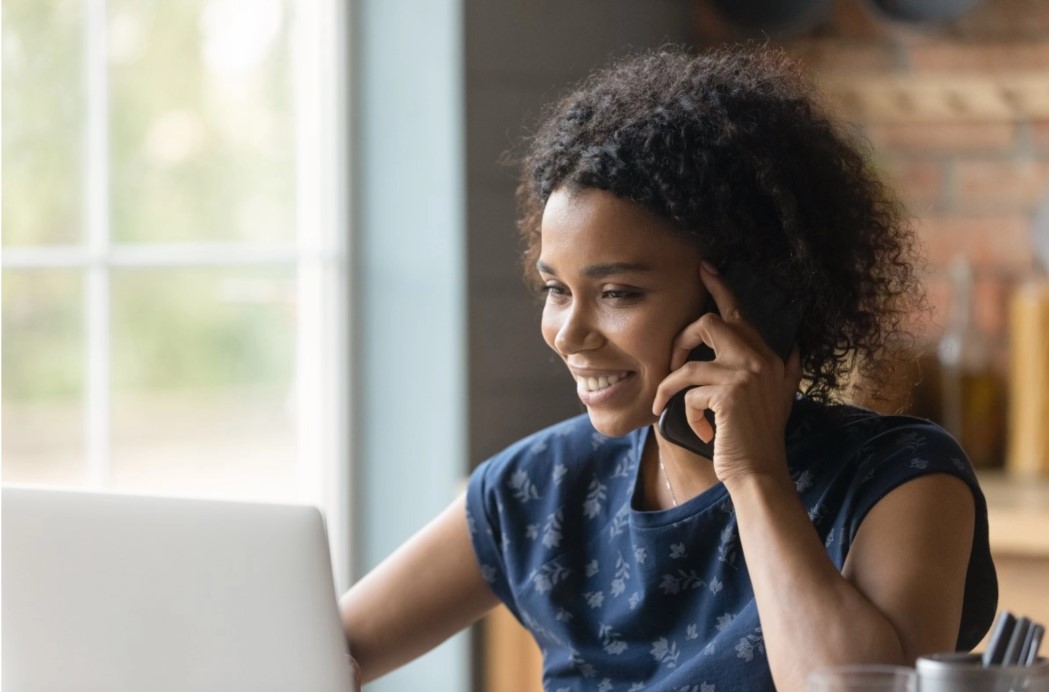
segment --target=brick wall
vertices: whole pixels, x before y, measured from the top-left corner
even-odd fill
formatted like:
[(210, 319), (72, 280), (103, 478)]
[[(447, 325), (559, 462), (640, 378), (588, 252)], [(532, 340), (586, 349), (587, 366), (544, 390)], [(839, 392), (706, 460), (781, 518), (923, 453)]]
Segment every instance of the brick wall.
[[(1033, 216), (1041, 200), (1049, 193), (1049, 3), (1039, 0), (985, 0), (950, 25), (937, 27), (904, 25), (876, 14), (865, 0), (835, 0), (832, 19), (802, 36), (779, 38), (785, 47), (805, 63), (828, 92), (831, 101), (873, 145), (875, 160), (915, 217), (928, 259), (927, 288), (934, 315), (918, 324), (923, 343), (932, 344), (941, 336), (952, 297), (946, 266), (959, 253), (973, 262), (976, 283), (974, 300), (977, 323), (993, 345), (996, 370), (1003, 375), (1007, 369), (1007, 306), (1016, 285), (1038, 274), (1030, 233)], [(741, 37), (741, 33), (724, 22), (704, 0), (696, 0), (696, 27), (700, 45), (712, 45)]]

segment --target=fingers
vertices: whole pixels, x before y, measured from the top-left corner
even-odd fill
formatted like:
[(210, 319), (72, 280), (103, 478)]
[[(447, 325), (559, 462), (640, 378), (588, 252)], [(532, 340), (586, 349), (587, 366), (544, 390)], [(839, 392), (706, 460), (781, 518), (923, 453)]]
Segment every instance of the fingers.
[[(720, 359), (726, 354), (745, 354), (748, 349), (764, 357), (773, 352), (758, 330), (744, 319), (735, 296), (716, 269), (706, 260), (701, 265), (700, 278), (714, 302), (718, 312), (705, 314), (686, 327), (674, 342), (670, 368), (675, 371), (686, 362), (690, 352), (700, 344), (707, 344)], [(746, 362), (738, 362), (734, 364), (746, 367)]]
[[(707, 313), (694, 322), (690, 324), (678, 335), (673, 343), (670, 366), (671, 372), (680, 368), (687, 362), (692, 351), (702, 345), (709, 345), (713, 340), (711, 333), (714, 327), (709, 323), (718, 317), (711, 313)], [(714, 356), (712, 355), (704, 360), (713, 360)], [(710, 353), (717, 354), (712, 348)]]
[(736, 297), (714, 265), (705, 260), (701, 262), (700, 278), (716, 305), (718, 313), (729, 323), (743, 322), (743, 316)]
[[(670, 365), (671, 372), (660, 385), (653, 403), (653, 412), (658, 416), (673, 395), (683, 388), (736, 383), (751, 375), (770, 376), (781, 381), (791, 400), (801, 382), (800, 355), (796, 344), (786, 362), (767, 344), (757, 329), (743, 318), (733, 293), (713, 265), (703, 260), (700, 271), (701, 279), (721, 314), (708, 312), (687, 326), (674, 341)], [(706, 345), (713, 351), (708, 360), (688, 360), (690, 353), (700, 345)]]
[(683, 330), (674, 341), (670, 366), (672, 371), (678, 370), (685, 365), (692, 350), (703, 343), (710, 347), (718, 361), (726, 365), (753, 371), (763, 369), (765, 362), (782, 362), (763, 339), (758, 331), (741, 319), (734, 324), (728, 322), (721, 316), (714, 313), (706, 313)]
[(660, 383), (653, 401), (653, 414), (658, 415), (663, 411), (672, 396), (678, 392), (689, 387), (700, 387), (730, 381), (732, 371), (719, 363), (711, 361), (690, 361), (672, 372)]
[[(760, 370), (743, 370), (724, 366), (718, 362), (700, 361), (692, 361), (667, 376), (660, 384), (654, 397), (652, 410), (654, 415), (659, 415), (677, 392), (690, 388), (685, 397), (690, 409), (695, 408), (701, 411), (708, 408), (717, 408), (711, 404), (718, 400), (718, 393), (750, 389), (769, 374)], [(781, 370), (771, 372), (771, 378), (779, 378), (785, 391), (789, 390), (791, 400), (796, 390), (796, 382)], [(774, 384), (772, 392), (777, 390)]]
[(685, 396), (686, 412), (686, 419), (695, 434), (705, 443), (710, 443), (715, 433), (714, 428), (706, 416), (706, 412), (709, 406), (709, 394), (705, 391), (700, 391), (701, 388), (695, 388), (688, 391)]
[(716, 325), (724, 319), (718, 314), (740, 315), (731, 292), (713, 265), (704, 259), (700, 268), (700, 278), (710, 296), (714, 301), (717, 313), (705, 313), (684, 329), (674, 342), (671, 360), (671, 371), (680, 368), (686, 361), (690, 352), (701, 344), (705, 344), (717, 351), (714, 345), (713, 332), (717, 329)]
[[(708, 411), (717, 416), (719, 454), (722, 462), (732, 465), (732, 459), (775, 458), (760, 446), (772, 429), (781, 429), (791, 408), (802, 377), (800, 352), (796, 344), (785, 361), (765, 341), (759, 330), (744, 319), (734, 295), (715, 268), (704, 261), (700, 271), (701, 279), (718, 311), (705, 314), (686, 327), (674, 342), (670, 374), (659, 384), (653, 402), (653, 414), (660, 415), (674, 395), (684, 389), (685, 415), (689, 425), (699, 438), (708, 443), (715, 437)], [(701, 344), (707, 345), (712, 352), (708, 360), (688, 360), (691, 351)]]

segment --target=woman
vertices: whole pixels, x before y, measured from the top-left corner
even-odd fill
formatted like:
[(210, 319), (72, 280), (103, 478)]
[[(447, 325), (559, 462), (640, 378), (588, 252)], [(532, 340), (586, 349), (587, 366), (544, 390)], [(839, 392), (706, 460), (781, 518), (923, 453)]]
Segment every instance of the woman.
[[(549, 690), (802, 690), (810, 672), (829, 665), (861, 662), (911, 665), (920, 654), (975, 646), (991, 622), (998, 596), (988, 548), (985, 503), (965, 454), (947, 434), (929, 422), (836, 404), (852, 372), (873, 383), (921, 294), (910, 257), (913, 241), (898, 205), (873, 174), (861, 151), (819, 109), (810, 90), (781, 53), (749, 46), (695, 57), (671, 49), (627, 60), (591, 77), (553, 107), (530, 144), (520, 191), (526, 269), (545, 296), (541, 335), (569, 369), (587, 413), (521, 440), (474, 471), (466, 494), (342, 598), (341, 607), (349, 643), (367, 681), (411, 659), (480, 617), (502, 600), (534, 635), (544, 653), (544, 685)], [(687, 427), (711, 447), (673, 444), (659, 433), (655, 423), (673, 395), (683, 389)], [(768, 346), (766, 335), (788, 332), (787, 348)], [(702, 343), (713, 350), (712, 360), (687, 360)]]

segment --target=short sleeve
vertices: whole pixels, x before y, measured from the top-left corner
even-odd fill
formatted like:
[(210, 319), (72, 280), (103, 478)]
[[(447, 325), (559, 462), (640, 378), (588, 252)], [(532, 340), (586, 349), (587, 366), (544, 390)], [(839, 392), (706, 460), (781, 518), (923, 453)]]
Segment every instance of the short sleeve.
[(490, 459), (477, 467), (471, 475), (467, 489), (466, 504), (467, 520), (474, 551), (483, 577), (498, 598), (519, 616), (514, 605), (513, 593), (508, 580), (503, 545), (500, 507), (498, 497), (492, 486), (492, 470), (496, 460)]
[(850, 545), (869, 510), (887, 494), (907, 481), (929, 474), (945, 473), (960, 478), (972, 491), (975, 503), (975, 531), (967, 574), (962, 619), (958, 643), (959, 650), (969, 650), (979, 642), (992, 623), (997, 605), (997, 580), (989, 546), (986, 502), (974, 470), (967, 456), (954, 439), (941, 428), (927, 421), (902, 417), (886, 417), (882, 428), (860, 450), (857, 472), (849, 492), (848, 501), (850, 519), (846, 529)]

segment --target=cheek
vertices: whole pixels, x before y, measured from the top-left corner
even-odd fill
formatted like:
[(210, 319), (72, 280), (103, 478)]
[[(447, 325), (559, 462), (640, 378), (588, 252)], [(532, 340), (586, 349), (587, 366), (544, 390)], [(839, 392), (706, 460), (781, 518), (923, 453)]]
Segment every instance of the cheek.
[(632, 340), (632, 350), (636, 353), (639, 360), (645, 363), (650, 377), (660, 381), (669, 373), (669, 369), (674, 341), (678, 335), (678, 331), (665, 323), (658, 321), (652, 322), (637, 330)]
[(649, 376), (656, 381), (660, 381), (669, 373), (669, 369), (672, 343), (662, 338), (651, 338), (639, 347), (639, 358), (645, 362)]

